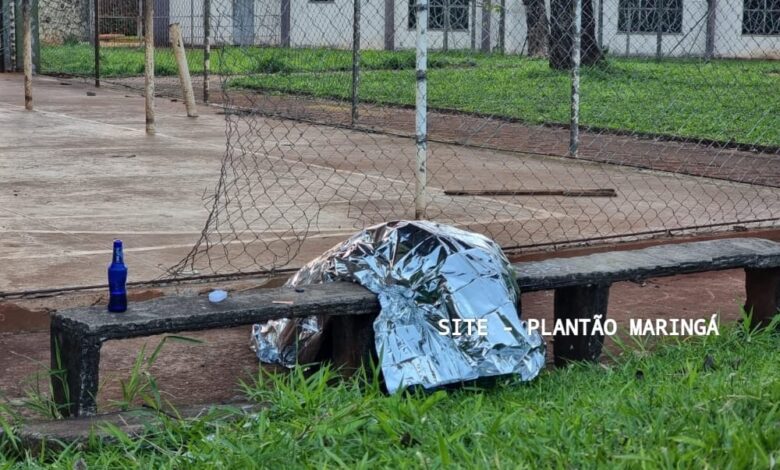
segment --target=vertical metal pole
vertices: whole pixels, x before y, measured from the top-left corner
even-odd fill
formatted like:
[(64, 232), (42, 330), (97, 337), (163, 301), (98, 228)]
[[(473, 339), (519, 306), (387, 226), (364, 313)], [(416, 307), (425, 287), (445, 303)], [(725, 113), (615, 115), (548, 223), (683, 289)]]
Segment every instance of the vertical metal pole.
[(491, 0), (483, 0), (482, 13), (482, 19), (481, 24), (482, 28), (481, 35), (481, 51), (487, 53), (491, 52), (491, 21), (492, 9)]
[(385, 0), (384, 19), (384, 44), (385, 50), (391, 51), (395, 50), (395, 0)]
[(416, 161), (415, 172), (416, 176), (415, 199), (415, 219), (425, 219), (427, 175), (427, 64), (428, 40), (427, 36), (428, 22), (428, 0), (418, 0), (415, 6), (417, 19), (416, 26)]
[(138, 10), (137, 23), (137, 38), (141, 38), (143, 35), (143, 20), (144, 0), (138, 0), (137, 5)]
[(442, 50), (446, 53), (449, 49), (449, 34), (451, 26), (450, 19), (450, 0), (442, 0), (443, 4), (444, 25)]
[(204, 33), (204, 51), (203, 55), (204, 59), (203, 68), (203, 99), (204, 103), (208, 103), (210, 98), (210, 45), (211, 23), (211, 0), (204, 0), (203, 7), (203, 15), (204, 21), (203, 25)]
[(190, 0), (190, 45), (188, 46), (193, 47), (195, 44), (194, 35), (195, 21), (194, 19), (195, 15), (194, 6), (195, 0)]
[(25, 109), (29, 111), (33, 111), (32, 82), (32, 74), (33, 70), (32, 61), (32, 34), (31, 11), (31, 0), (22, 0), (23, 46), (23, 63), (24, 81)]
[(598, 35), (597, 39), (599, 49), (603, 48), (603, 36), (604, 14), (604, 0), (599, 0), (598, 21)]
[(12, 71), (11, 56), (11, 37), (10, 33), (11, 29), (11, 0), (0, 0), (0, 7), (2, 11), (0, 15), (2, 18), (2, 23), (0, 23), (0, 42), (2, 42), (2, 56), (0, 59), (2, 62), (2, 66), (0, 66), (0, 70), (7, 72)]
[(506, 0), (500, 0), (499, 25), (499, 51), (501, 55), (505, 54), (506, 25)]
[(581, 49), (581, 32), (582, 0), (575, 0), (573, 24), (571, 29), (573, 36), (572, 58), (571, 81), (571, 109), (570, 132), (570, 156), (574, 157), (578, 157), (579, 135), (579, 115), (580, 93), (580, 71)]
[(154, 0), (145, 0), (144, 4), (145, 60), (145, 100), (146, 122), (146, 133), (150, 135), (155, 134), (155, 100), (154, 95), (155, 91), (154, 74), (154, 66), (155, 62), (154, 57)]
[(477, 25), (476, 14), (477, 10), (476, 5), (476, 0), (471, 0), (471, 33), (470, 37), (471, 43), (471, 50), (474, 51), (476, 50), (476, 33)]
[(707, 0), (707, 5), (708, 9), (707, 13), (706, 30), (706, 35), (705, 56), (708, 60), (713, 58), (715, 49), (715, 36), (716, 18), (717, 0)]
[(291, 0), (281, 0), (280, 3), (281, 14), (280, 25), (280, 41), (282, 47), (290, 47), (291, 43)]
[(628, 56), (630, 55), (631, 47), (631, 36), (633, 25), (633, 14), (635, 10), (633, 4), (634, 3), (628, 3), (626, 9), (628, 17), (628, 22), (626, 34), (626, 44), (625, 55)]
[(656, 0), (655, 4), (656, 6), (655, 10), (656, 22), (656, 59), (659, 60), (662, 58), (662, 45), (663, 23), (663, 0)]
[(94, 3), (94, 67), (94, 78), (96, 87), (100, 87), (100, 31), (99, 27), (100, 21), (100, 13), (99, 6), (100, 0), (95, 0)]
[(358, 118), (359, 91), (360, 69), (360, 32), (361, 10), (361, 0), (353, 0), (353, 33), (352, 68), (351, 108), (351, 124), (354, 128), (357, 122)]

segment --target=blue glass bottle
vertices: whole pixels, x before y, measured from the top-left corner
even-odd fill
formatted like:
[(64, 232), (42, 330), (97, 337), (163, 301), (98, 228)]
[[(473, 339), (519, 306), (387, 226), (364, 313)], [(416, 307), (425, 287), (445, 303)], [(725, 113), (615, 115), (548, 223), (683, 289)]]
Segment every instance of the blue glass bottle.
[(127, 298), (126, 283), (128, 270), (124, 263), (123, 252), (123, 245), (121, 240), (114, 240), (112, 262), (108, 268), (108, 277), (110, 296), (108, 307), (109, 312), (123, 312), (127, 310)]

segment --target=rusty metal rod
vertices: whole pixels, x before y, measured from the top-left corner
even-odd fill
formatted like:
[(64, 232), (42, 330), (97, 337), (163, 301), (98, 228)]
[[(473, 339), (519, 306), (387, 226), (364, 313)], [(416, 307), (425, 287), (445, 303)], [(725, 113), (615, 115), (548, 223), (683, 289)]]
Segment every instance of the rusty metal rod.
[(607, 188), (605, 189), (591, 189), (569, 190), (445, 190), (443, 194), (451, 196), (553, 196), (576, 197), (617, 197), (615, 189)]

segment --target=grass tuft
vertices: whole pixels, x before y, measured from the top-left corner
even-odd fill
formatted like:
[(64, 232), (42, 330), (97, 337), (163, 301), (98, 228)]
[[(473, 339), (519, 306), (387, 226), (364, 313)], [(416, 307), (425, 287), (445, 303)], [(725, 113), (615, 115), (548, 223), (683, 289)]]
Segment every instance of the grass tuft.
[[(337, 373), (326, 366), (309, 372), (299, 367), (288, 373), (260, 373), (255, 381), (241, 385), (248, 398), (267, 405), (260, 412), (227, 423), (207, 416), (192, 420), (169, 420), (162, 431), (137, 440), (118, 435), (113, 444), (94, 443), (88, 450), (71, 449), (55, 454), (44, 454), (39, 461), (61, 467), (82, 460), (90, 468), (137, 466), (149, 468), (214, 467), (335, 467), (366, 468), (420, 466), (429, 467), (525, 468), (539, 465), (556, 468), (629, 467), (771, 468), (780, 458), (780, 337), (775, 329), (761, 330), (735, 325), (722, 327), (719, 336), (662, 339), (654, 343), (639, 339), (640, 349), (628, 342), (620, 347), (611, 364), (575, 364), (562, 369), (548, 369), (530, 384), (503, 378), (490, 388), (470, 386), (450, 391), (383, 394), (376, 369), (365, 371), (352, 380), (340, 380)], [(0, 457), (0, 465), (37, 465), (28, 456), (13, 454), (17, 457)]]

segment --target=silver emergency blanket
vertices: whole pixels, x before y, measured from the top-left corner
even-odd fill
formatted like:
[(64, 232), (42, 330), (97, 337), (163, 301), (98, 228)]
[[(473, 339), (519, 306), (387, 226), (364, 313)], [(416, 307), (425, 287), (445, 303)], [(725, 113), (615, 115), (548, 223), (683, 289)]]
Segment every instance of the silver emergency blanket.
[[(519, 315), (519, 289), (511, 266), (498, 245), (486, 237), (449, 226), (425, 221), (396, 221), (367, 228), (305, 265), (286, 284), (293, 287), (340, 280), (358, 283), (377, 294), (382, 309), (374, 322), (375, 344), (387, 388), (390, 393), (412, 386), (429, 388), (486, 377), (515, 374), (523, 380), (532, 380), (545, 364), (545, 344), (539, 332), (529, 331)], [(277, 320), (254, 326), (252, 334), (253, 348), (261, 361), (291, 367), (296, 363), (308, 363), (315, 355), (322, 335), (323, 318), (312, 317), (300, 320)]]

